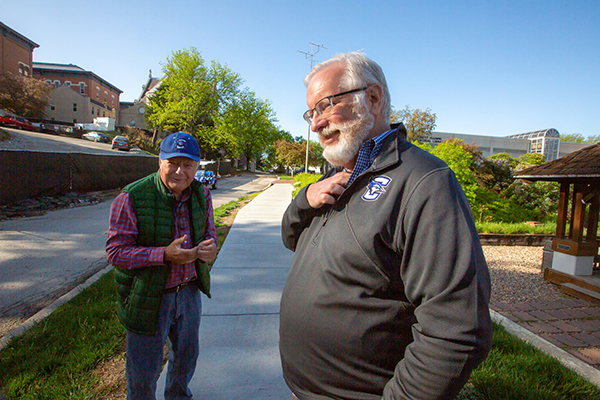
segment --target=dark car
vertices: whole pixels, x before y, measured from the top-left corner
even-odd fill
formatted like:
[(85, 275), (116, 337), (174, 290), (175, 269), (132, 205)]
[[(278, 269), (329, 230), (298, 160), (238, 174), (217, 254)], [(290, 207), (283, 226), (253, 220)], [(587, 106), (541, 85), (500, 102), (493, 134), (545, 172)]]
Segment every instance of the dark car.
[(111, 149), (116, 149), (128, 151), (130, 150), (130, 146), (127, 137), (123, 136), (115, 136), (113, 140), (112, 139), (112, 144)]
[(195, 175), (195, 179), (202, 183), (205, 186), (211, 186), (213, 190), (214, 189), (217, 189), (217, 184), (218, 176), (215, 175), (213, 171), (207, 170), (198, 170)]
[(110, 143), (111, 141), (110, 137), (103, 133), (99, 132), (92, 131), (82, 135), (83, 140), (84, 139), (89, 140), (96, 142)]

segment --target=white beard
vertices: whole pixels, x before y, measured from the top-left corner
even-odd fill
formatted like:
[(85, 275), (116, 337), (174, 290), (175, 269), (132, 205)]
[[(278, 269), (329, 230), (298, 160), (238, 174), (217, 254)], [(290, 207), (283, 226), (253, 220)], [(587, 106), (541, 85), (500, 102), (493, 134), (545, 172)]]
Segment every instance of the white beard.
[[(331, 123), (318, 134), (320, 142), (324, 150), (323, 155), (326, 160), (334, 166), (340, 166), (347, 165), (355, 159), (365, 139), (369, 134), (374, 124), (374, 117), (366, 108), (361, 103), (355, 113), (356, 119), (339, 124)], [(324, 145), (324, 139), (339, 130), (337, 142), (329, 145)]]

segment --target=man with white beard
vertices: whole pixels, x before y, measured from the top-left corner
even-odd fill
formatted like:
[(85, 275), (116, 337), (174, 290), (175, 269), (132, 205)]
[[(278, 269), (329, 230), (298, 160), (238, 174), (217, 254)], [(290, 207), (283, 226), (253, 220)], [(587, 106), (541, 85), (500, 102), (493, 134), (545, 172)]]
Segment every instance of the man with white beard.
[(296, 254), (281, 298), (280, 329), (280, 349), (284, 378), (298, 400), (348, 399), (453, 399), (466, 382), (472, 370), (484, 360), (491, 346), (491, 325), (488, 305), (490, 293), (489, 274), (467, 200), (453, 173), (445, 163), (406, 141), (404, 126), (390, 130), (391, 101), (385, 77), (379, 65), (358, 51), (339, 55), (316, 66), (306, 78), (308, 111), (303, 116), (318, 135), (327, 160), (335, 167), (319, 181), (302, 189), (287, 209), (282, 222), (283, 243)]

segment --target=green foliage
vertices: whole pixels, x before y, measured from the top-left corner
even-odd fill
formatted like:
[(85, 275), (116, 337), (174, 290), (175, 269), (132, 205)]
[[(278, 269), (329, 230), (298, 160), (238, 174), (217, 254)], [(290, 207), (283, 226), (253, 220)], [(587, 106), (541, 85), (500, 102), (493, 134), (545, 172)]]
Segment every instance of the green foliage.
[(520, 170), (534, 166), (540, 165), (545, 162), (545, 155), (538, 153), (528, 153), (521, 156), (517, 159), (517, 164), (515, 168), (516, 170)]
[(214, 128), (215, 120), (239, 93), (239, 86), (243, 83), (242, 77), (213, 60), (209, 67), (195, 48), (173, 52), (163, 65), (163, 72), (165, 77), (154, 95), (150, 97), (146, 118), (149, 126), (170, 132), (184, 131), (195, 136), (204, 152), (208, 149), (212, 149), (214, 131), (206, 128)]
[(539, 219), (544, 219), (551, 215), (555, 215), (558, 209), (559, 185), (557, 182), (548, 182), (542, 181), (530, 182), (526, 182), (519, 180), (515, 180), (507, 189), (503, 194), (509, 199), (524, 208), (540, 215)]
[[(232, 99), (220, 116), (216, 118), (214, 142), (212, 147), (217, 147), (227, 149), (227, 153), (232, 156), (243, 154), (247, 160), (259, 160), (265, 151), (279, 135), (279, 131), (274, 127), (274, 113), (269, 103), (257, 98), (254, 93), (245, 89)], [(228, 138), (224, 142), (222, 138)]]
[(192, 134), (198, 141), (204, 158), (211, 159), (222, 157), (236, 158), (243, 154), (247, 160), (256, 160), (258, 165), (262, 165), (262, 159), (268, 157), (272, 143), (282, 134), (275, 125), (275, 113), (269, 103), (256, 97), (255, 93), (246, 88), (241, 90), (243, 79), (226, 66), (214, 61), (207, 65), (195, 47), (188, 50), (175, 51), (163, 66), (164, 80), (150, 100), (146, 116), (149, 126), (170, 132), (183, 131)]
[(560, 136), (560, 140), (561, 142), (574, 143), (585, 143), (585, 139), (583, 135), (579, 133), (567, 134), (569, 133), (561, 133)]
[(600, 399), (600, 389), (580, 376), (575, 372), (565, 367), (556, 359), (539, 351), (531, 345), (512, 336), (501, 325), (493, 324), (493, 340), (492, 349), (488, 357), (478, 368), (474, 370), (466, 387), (457, 397), (458, 400), (490, 399), (521, 400), (525, 399), (564, 400)]
[[(291, 140), (279, 139), (274, 145), (278, 162), (287, 167), (295, 168), (306, 165), (306, 140), (297, 137), (296, 140)], [(308, 163), (309, 167), (318, 165), (323, 163), (324, 159), (322, 155), (323, 151), (322, 147), (316, 141), (310, 141), (309, 146), (309, 156)]]
[(291, 196), (295, 197), (302, 188), (316, 182), (323, 176), (319, 174), (301, 173), (294, 176), (294, 189)]
[(0, 379), (4, 394), (10, 399), (91, 399), (95, 398), (94, 387), (97, 379), (91, 372), (100, 362), (119, 353), (124, 339), (125, 331), (116, 316), (114, 280), (111, 271), (77, 297), (55, 311), (52, 315), (23, 335), (12, 340), (2, 352), (0, 358)]
[(533, 225), (522, 222), (518, 223), (479, 222), (476, 222), (477, 231), (480, 233), (495, 234), (539, 234), (550, 235), (556, 233), (556, 222), (546, 222), (539, 225)]
[(529, 210), (510, 200), (502, 197), (498, 194), (490, 190), (478, 186), (475, 191), (475, 201), (469, 203), (475, 220), (479, 222), (493, 222), (513, 223), (527, 221), (540, 221), (544, 219), (542, 214), (533, 210)]
[(417, 109), (411, 110), (408, 105), (402, 110), (397, 111), (392, 109), (392, 114), (390, 118), (390, 122), (403, 122), (407, 131), (407, 137), (410, 142), (418, 141), (420, 137), (426, 138), (430, 137), (432, 132), (435, 128), (437, 118), (436, 114), (432, 112), (430, 108), (423, 110)]

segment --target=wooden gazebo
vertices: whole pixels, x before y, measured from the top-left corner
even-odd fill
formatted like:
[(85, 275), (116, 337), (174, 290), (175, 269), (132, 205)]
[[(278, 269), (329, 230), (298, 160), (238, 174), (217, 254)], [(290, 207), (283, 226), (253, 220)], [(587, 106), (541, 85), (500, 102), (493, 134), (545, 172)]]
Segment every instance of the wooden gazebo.
[(596, 297), (600, 302), (600, 271), (593, 269), (598, 263), (598, 250), (600, 242), (597, 234), (600, 210), (600, 143), (587, 147), (558, 159), (541, 165), (522, 170), (514, 177), (529, 181), (554, 181), (560, 183), (560, 194), (558, 208), (556, 235), (552, 241), (553, 258), (552, 267), (544, 270), (544, 278), (561, 286), (565, 292), (587, 298)]

